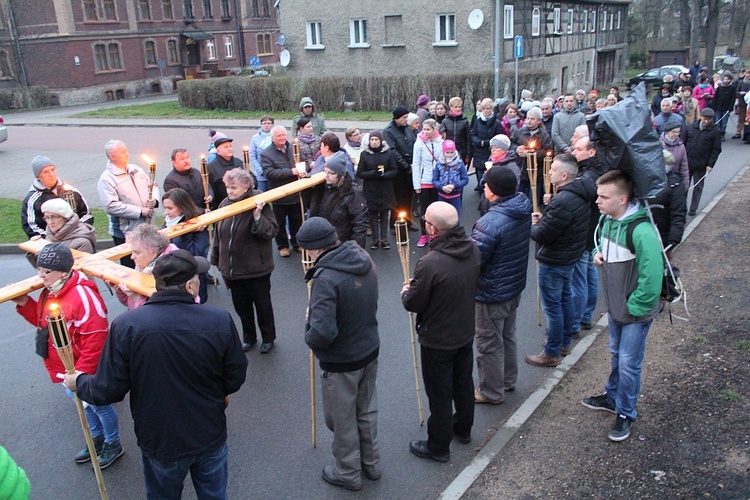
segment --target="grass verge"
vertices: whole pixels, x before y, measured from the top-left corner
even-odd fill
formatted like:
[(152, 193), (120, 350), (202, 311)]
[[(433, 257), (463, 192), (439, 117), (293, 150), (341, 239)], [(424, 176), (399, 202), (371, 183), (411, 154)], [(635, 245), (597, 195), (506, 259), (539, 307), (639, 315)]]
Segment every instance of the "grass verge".
[[(77, 114), (73, 117), (80, 118), (180, 118), (188, 119), (192, 118), (219, 119), (257, 119), (266, 114), (282, 118), (279, 114), (265, 111), (248, 111), (204, 110), (181, 107), (177, 101), (162, 102), (105, 108)], [(390, 121), (393, 117), (389, 111), (375, 112), (356, 111), (352, 112), (338, 112), (328, 111), (322, 114), (329, 120), (376, 121)], [(288, 118), (292, 118), (294, 114), (288, 112)]]

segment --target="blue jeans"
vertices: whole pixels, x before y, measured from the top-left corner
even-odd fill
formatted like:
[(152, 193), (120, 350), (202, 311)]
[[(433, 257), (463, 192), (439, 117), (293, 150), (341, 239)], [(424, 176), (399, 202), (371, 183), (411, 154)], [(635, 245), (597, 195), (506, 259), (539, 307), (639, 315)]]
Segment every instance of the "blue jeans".
[(575, 264), (561, 266), (544, 264), (539, 262), (538, 279), (542, 304), (547, 320), (547, 342), (545, 348), (547, 355), (553, 357), (559, 356), (561, 346), (570, 346), (574, 312), (571, 289), (572, 277)]
[(593, 263), (592, 255), (590, 251), (584, 251), (581, 258), (575, 265), (572, 280), (572, 294), (574, 309), (573, 331), (579, 332), (581, 323), (591, 323), (593, 313), (596, 307), (599, 289), (598, 284), (598, 272), (596, 267)]
[[(119, 424), (116, 411), (112, 405), (95, 406), (84, 402), (85, 412), (86, 417), (91, 433), (93, 437), (103, 436), (106, 442), (111, 443), (120, 441), (119, 430)], [(64, 389), (70, 398), (74, 398), (73, 394), (69, 389)]]
[(717, 125), (721, 132), (722, 138), (724, 134), (725, 134), (728, 122), (730, 111), (716, 111), (714, 121)]
[(172, 499), (179, 500), (182, 496), (185, 478), (189, 470), (198, 499), (227, 499), (226, 491), (228, 480), (228, 448), (226, 442), (217, 448), (204, 454), (191, 456), (175, 461), (159, 461), (142, 455), (143, 467), (146, 489), (148, 499)]
[(612, 355), (610, 376), (605, 388), (606, 392), (615, 405), (617, 414), (622, 415), (633, 421), (637, 419), (636, 405), (641, 385), (641, 368), (644, 355), (647, 335), (652, 321), (638, 323), (622, 324), (615, 321), (609, 316), (609, 348)]

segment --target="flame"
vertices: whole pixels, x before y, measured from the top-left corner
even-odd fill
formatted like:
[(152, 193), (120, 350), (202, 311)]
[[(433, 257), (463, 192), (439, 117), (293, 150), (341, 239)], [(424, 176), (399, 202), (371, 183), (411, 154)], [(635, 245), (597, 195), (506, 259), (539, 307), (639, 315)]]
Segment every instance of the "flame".
[(536, 140), (535, 140), (530, 140), (528, 144), (528, 149), (534, 150), (535, 148), (536, 150), (537, 142)]
[(247, 146), (243, 146), (243, 148), (242, 148), (244, 152), (248, 152), (249, 151), (249, 147)]
[(205, 158), (206, 158), (204, 154), (202, 154), (200, 155), (201, 161), (205, 160)]
[(149, 156), (145, 154), (141, 154), (141, 159), (145, 162), (150, 165), (155, 165), (155, 160)]
[(552, 157), (552, 151), (548, 151), (546, 154), (547, 157)]
[(49, 316), (53, 318), (53, 319), (57, 319), (61, 317), (62, 312), (58, 303), (54, 302), (50, 304), (49, 309)]
[(404, 211), (400, 212), (399, 211), (398, 217), (400, 221), (402, 221), (404, 220), (406, 216), (406, 212), (402, 212)]

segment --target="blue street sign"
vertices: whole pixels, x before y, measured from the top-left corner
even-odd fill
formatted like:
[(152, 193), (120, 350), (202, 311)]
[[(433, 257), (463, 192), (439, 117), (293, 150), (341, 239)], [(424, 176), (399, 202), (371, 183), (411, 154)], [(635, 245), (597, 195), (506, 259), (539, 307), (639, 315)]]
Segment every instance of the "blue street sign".
[(524, 53), (523, 38), (521, 35), (515, 37), (514, 42), (514, 58), (522, 58)]
[(258, 57), (249, 57), (249, 65), (252, 66), (256, 66), (254, 67), (260, 66), (260, 61)]

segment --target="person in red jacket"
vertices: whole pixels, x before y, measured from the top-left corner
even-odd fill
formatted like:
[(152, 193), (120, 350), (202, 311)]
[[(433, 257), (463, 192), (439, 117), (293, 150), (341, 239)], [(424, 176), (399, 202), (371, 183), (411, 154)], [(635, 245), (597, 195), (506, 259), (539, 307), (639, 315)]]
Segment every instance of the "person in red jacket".
[[(65, 315), (73, 351), (75, 369), (85, 373), (96, 374), (100, 356), (108, 331), (107, 308), (94, 282), (72, 268), (74, 261), (71, 251), (60, 243), (45, 245), (37, 256), (37, 270), (44, 283), (44, 287), (37, 301), (25, 294), (12, 300), (16, 303), (16, 311), (30, 323), (37, 327), (36, 340), (36, 353), (44, 359), (44, 364), (53, 383), (61, 383), (66, 370), (49, 336), (47, 316), (51, 304), (57, 303)], [(93, 438), (100, 467), (104, 469), (125, 453), (120, 443), (118, 417), (112, 405), (95, 406), (87, 404), (85, 412)], [(85, 463), (92, 459), (88, 446), (74, 456), (77, 463)]]

